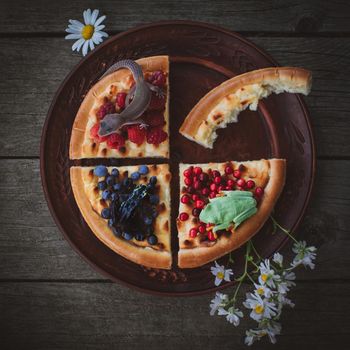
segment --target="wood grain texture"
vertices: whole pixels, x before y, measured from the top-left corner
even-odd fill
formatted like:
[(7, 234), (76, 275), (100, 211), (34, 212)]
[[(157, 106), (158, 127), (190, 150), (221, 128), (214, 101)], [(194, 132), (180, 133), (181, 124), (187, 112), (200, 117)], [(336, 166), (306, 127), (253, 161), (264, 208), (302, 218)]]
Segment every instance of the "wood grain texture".
[[(2, 349), (112, 349), (204, 349), (246, 349), (243, 340), (244, 330), (255, 325), (248, 318), (244, 319), (238, 329), (231, 325), (223, 318), (217, 316), (209, 317), (209, 296), (186, 298), (163, 298), (145, 295), (114, 284), (80, 283), (1, 283), (0, 288), (0, 308), (1, 312), (0, 327), (2, 334)], [(291, 344), (301, 350), (312, 347), (319, 350), (332, 348), (341, 349), (337, 345), (348, 343), (350, 319), (348, 296), (350, 292), (350, 283), (335, 282), (331, 284), (322, 282), (299, 282), (290, 294), (297, 307), (297, 311), (286, 309), (282, 318), (283, 334), (279, 337), (274, 349), (290, 349)], [(265, 338), (256, 348), (263, 349), (271, 349)], [(243, 296), (248, 289), (244, 287), (239, 295)]]
[[(0, 280), (19, 279), (29, 280), (46, 279), (104, 279), (101, 275), (96, 273), (77, 255), (63, 238), (53, 222), (45, 202), (41, 187), (38, 168), (39, 160), (0, 160), (0, 176), (3, 180), (0, 184), (1, 204), (0, 209)], [(348, 253), (350, 249), (350, 218), (348, 214), (350, 191), (350, 185), (347, 179), (350, 169), (350, 161), (320, 161), (318, 165), (317, 180), (314, 193), (310, 207), (299, 231), (299, 237), (306, 240), (310, 244), (316, 245), (319, 249), (318, 261), (316, 270), (312, 272), (301, 269), (298, 274), (299, 279), (329, 279), (350, 278), (350, 270), (343, 267), (350, 265), (350, 257)], [(290, 244), (283, 249), (285, 256), (290, 256)], [(337, 181), (334, 181), (334, 174), (337, 174)]]
[(229, 0), (216, 0), (214, 5), (211, 0), (182, 0), (178, 1), (168, 0), (154, 0), (150, 1), (136, 0), (119, 0), (118, 3), (110, 0), (88, 1), (79, 0), (74, 2), (67, 0), (51, 3), (48, 7), (45, 1), (39, 0), (31, 1), (31, 6), (27, 6), (26, 0), (2, 0), (0, 7), (0, 32), (4, 33), (51, 32), (63, 32), (68, 19), (72, 18), (82, 20), (82, 11), (88, 7), (100, 9), (101, 13), (108, 15), (106, 22), (108, 30), (124, 30), (139, 24), (163, 20), (175, 19), (200, 20), (222, 25), (232, 30), (239, 31), (270, 31), (312, 33), (316, 32), (349, 31), (350, 9), (349, 2), (345, 0), (338, 0), (335, 6), (333, 1), (326, 1), (310, 0), (301, 2), (296, 0), (261, 1)]
[[(0, 58), (4, 63), (0, 68), (0, 106), (0, 117), (2, 124), (0, 131), (0, 156), (19, 157), (38, 156), (41, 130), (48, 109), (54, 94), (64, 77), (80, 59), (80, 55), (71, 53), (70, 44), (62, 38), (47, 38), (15, 39), (1, 38), (0, 43)], [(313, 72), (314, 78), (312, 93), (305, 99), (310, 110), (315, 135), (316, 143), (319, 156), (338, 156), (350, 157), (350, 144), (347, 140), (350, 133), (349, 115), (350, 111), (350, 102), (348, 95), (350, 88), (350, 38), (272, 38), (250, 38), (258, 45), (267, 50), (280, 64), (300, 66), (309, 69)]]

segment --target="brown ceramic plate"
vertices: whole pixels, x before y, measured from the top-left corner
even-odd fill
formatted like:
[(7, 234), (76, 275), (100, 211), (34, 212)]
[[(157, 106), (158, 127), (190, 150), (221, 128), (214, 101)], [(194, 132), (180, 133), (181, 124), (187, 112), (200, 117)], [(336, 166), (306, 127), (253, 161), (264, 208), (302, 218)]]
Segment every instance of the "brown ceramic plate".
[[(173, 247), (177, 248), (175, 221), (178, 205), (178, 162), (195, 163), (214, 161), (241, 160), (280, 157), (287, 158), (287, 181), (283, 192), (275, 208), (275, 216), (281, 225), (294, 230), (304, 213), (313, 183), (315, 162), (314, 146), (308, 113), (301, 97), (293, 94), (273, 95), (259, 103), (258, 112), (246, 111), (240, 115), (239, 122), (219, 131), (219, 136), (213, 150), (208, 150), (184, 138), (178, 133), (178, 129), (186, 115), (200, 98), (211, 89), (232, 76), (254, 69), (278, 65), (273, 59), (250, 42), (236, 34), (209, 24), (184, 21), (171, 21), (142, 26), (112, 37), (81, 61), (63, 82), (52, 102), (43, 130), (41, 146), (41, 173), (43, 185), (49, 207), (58, 226), (73, 248), (95, 268), (109, 278), (147, 292), (166, 295), (192, 295), (215, 291), (209, 264), (196, 269), (180, 270), (175, 267), (170, 271), (148, 270), (121, 257), (101, 243), (90, 230), (78, 210), (70, 185), (69, 168), (72, 164), (98, 164), (102, 161), (94, 160), (70, 162), (67, 156), (72, 124), (83, 97), (108, 66), (123, 58), (136, 58), (164, 54), (170, 55), (170, 75), (171, 99), (170, 106), (171, 158), (170, 163), (173, 175), (172, 194), (172, 235)], [(271, 226), (268, 222), (253, 240), (261, 255), (270, 256), (286, 242), (286, 236), (281, 233), (271, 234)], [(235, 272), (241, 271), (243, 259), (243, 249), (234, 252)], [(116, 165), (129, 164), (134, 161), (104, 160), (103, 163)], [(147, 161), (138, 159), (136, 165)]]

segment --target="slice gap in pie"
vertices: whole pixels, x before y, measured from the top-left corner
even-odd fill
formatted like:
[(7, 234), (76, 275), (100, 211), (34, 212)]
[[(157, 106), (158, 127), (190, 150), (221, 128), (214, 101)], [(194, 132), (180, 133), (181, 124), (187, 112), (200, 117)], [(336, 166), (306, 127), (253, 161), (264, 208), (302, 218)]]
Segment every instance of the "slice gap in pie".
[(240, 247), (257, 233), (269, 217), (282, 190), (285, 182), (286, 161), (282, 159), (261, 159), (263, 160), (241, 162), (231, 161), (220, 163), (196, 164), (180, 164), (180, 197), (179, 214), (177, 222), (179, 244), (178, 263), (180, 268), (193, 268), (201, 266), (218, 258)]
[(155, 268), (170, 269), (172, 262), (171, 250), (170, 205), (170, 185), (171, 175), (167, 164), (154, 165), (109, 167), (102, 166), (92, 167), (71, 167), (70, 173), (72, 188), (78, 207), (85, 220), (96, 237), (112, 250), (129, 260), (147, 267)]
[(312, 77), (310, 72), (302, 68), (286, 67), (273, 67), (253, 71), (236, 76), (224, 82), (207, 93), (193, 108), (187, 116), (180, 128), (180, 133), (185, 137), (207, 148), (212, 148), (217, 136), (216, 130), (219, 128), (224, 128), (230, 123), (238, 121), (238, 114), (242, 111), (249, 107), (252, 110), (257, 110), (259, 100), (268, 96), (272, 93), (278, 94), (284, 92), (308, 94), (311, 88)]
[(71, 159), (92, 158), (129, 158), (152, 157), (169, 157), (169, 56), (153, 56), (140, 59), (136, 61), (141, 67), (144, 73), (144, 78), (150, 85), (159, 89), (162, 93), (158, 94), (152, 90), (152, 98), (147, 110), (139, 117), (140, 122), (132, 125), (123, 125), (118, 131), (107, 136), (99, 136), (100, 123), (107, 114), (120, 113), (126, 108), (126, 96), (135, 84), (132, 73), (127, 69), (120, 69), (104, 77), (91, 88), (84, 99), (76, 115), (72, 130), (69, 154)]

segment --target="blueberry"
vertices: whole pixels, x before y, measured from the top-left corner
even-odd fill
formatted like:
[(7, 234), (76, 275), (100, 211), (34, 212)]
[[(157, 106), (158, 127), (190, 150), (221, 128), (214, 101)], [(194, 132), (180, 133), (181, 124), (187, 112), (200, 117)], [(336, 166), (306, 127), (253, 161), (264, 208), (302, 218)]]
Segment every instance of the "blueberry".
[(159, 196), (157, 195), (150, 195), (150, 203), (154, 205), (157, 205), (159, 202)]
[(139, 172), (135, 172), (131, 174), (131, 179), (134, 181), (136, 181), (140, 179), (140, 174)]
[(123, 202), (127, 200), (129, 196), (128, 194), (122, 194), (119, 196), (121, 201)]
[(153, 209), (152, 214), (153, 218), (156, 218), (158, 216), (158, 212), (155, 207), (154, 210)]
[(116, 237), (120, 237), (122, 234), (121, 230), (118, 228), (113, 227), (111, 228), (113, 233)]
[(107, 170), (106, 166), (102, 165), (98, 165), (100, 166), (95, 167), (94, 171), (94, 175), (98, 177), (103, 177), (107, 175), (108, 174), (108, 170)]
[(101, 212), (101, 216), (105, 219), (109, 219), (110, 217), (110, 209), (108, 208), (104, 208)]
[(111, 175), (117, 178), (118, 176), (119, 178), (119, 170), (117, 168), (113, 168), (111, 172)]
[(122, 235), (124, 239), (129, 241), (130, 240), (133, 238), (133, 234), (129, 232), (123, 232)]
[(110, 197), (111, 193), (110, 191), (106, 189), (106, 191), (105, 189), (102, 193), (102, 197), (104, 200), (108, 200)]
[(146, 216), (144, 219), (144, 223), (147, 225), (151, 225), (153, 221), (153, 218), (149, 217)]
[(123, 184), (127, 187), (129, 187), (132, 183), (132, 179), (128, 178), (126, 178), (123, 180)]
[(138, 241), (143, 241), (145, 239), (145, 235), (142, 233), (140, 232), (135, 235), (135, 239)]
[(114, 201), (118, 200), (119, 196), (117, 193), (112, 193), (110, 197), (112, 201)]
[(154, 245), (157, 244), (158, 240), (156, 236), (154, 235), (150, 235), (147, 239), (147, 240), (150, 245)]
[(149, 168), (145, 165), (141, 165), (139, 168), (138, 172), (142, 175), (146, 175), (149, 171)]
[(153, 185), (155, 185), (157, 182), (157, 177), (155, 176), (153, 176), (149, 179), (149, 183)]
[(107, 185), (112, 186), (115, 184), (115, 177), (113, 176), (108, 176), (106, 179)]
[(119, 183), (115, 183), (117, 184), (113, 185), (113, 189), (117, 191), (119, 191), (121, 189), (122, 185)]
[(114, 220), (113, 219), (109, 219), (108, 222), (108, 226), (112, 227), (114, 223)]
[(107, 183), (105, 181), (102, 181), (98, 182), (98, 188), (101, 190), (105, 190), (107, 187)]
[(151, 226), (146, 226), (146, 234), (148, 235), (152, 235), (153, 233), (153, 227)]

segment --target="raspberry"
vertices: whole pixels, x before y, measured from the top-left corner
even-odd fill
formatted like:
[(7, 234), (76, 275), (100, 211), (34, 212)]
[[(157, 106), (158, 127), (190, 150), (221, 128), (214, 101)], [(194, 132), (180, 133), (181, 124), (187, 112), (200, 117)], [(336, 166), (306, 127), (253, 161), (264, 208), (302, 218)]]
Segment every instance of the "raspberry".
[(142, 128), (141, 129), (139, 124), (135, 124), (137, 125), (132, 125), (127, 127), (128, 139), (132, 142), (138, 145), (140, 145), (144, 142), (146, 135), (146, 130)]
[(156, 93), (154, 92), (153, 91), (149, 107), (147, 107), (151, 110), (161, 110), (165, 108), (166, 101), (166, 97), (158, 97)]
[(102, 137), (98, 135), (99, 127), (100, 127), (99, 123), (96, 123), (90, 130), (90, 137), (94, 139), (94, 142), (98, 143), (103, 142), (107, 140), (107, 138), (106, 136), (102, 136)]
[(165, 85), (166, 81), (166, 75), (161, 71), (155, 71), (148, 77), (148, 81), (152, 84), (156, 86), (157, 86), (161, 87)]
[(149, 129), (147, 132), (147, 143), (157, 145), (161, 143), (167, 139), (168, 135), (165, 131), (163, 131), (161, 127), (156, 127)]
[(102, 119), (106, 116), (104, 115), (115, 113), (116, 111), (115, 107), (113, 103), (107, 99), (105, 99), (105, 101), (99, 108), (96, 113), (96, 114), (99, 119)]
[(125, 92), (121, 92), (116, 95), (116, 102), (117, 106), (121, 109), (124, 109), (125, 107), (125, 103), (127, 94)]
[(149, 111), (144, 115), (146, 116), (142, 117), (145, 123), (153, 127), (156, 126), (162, 126), (166, 123), (165, 122), (163, 114), (163, 111)]
[(125, 144), (125, 138), (121, 135), (117, 133), (112, 133), (114, 134), (109, 135), (107, 141), (107, 145), (109, 148), (118, 149), (121, 147), (123, 147)]

